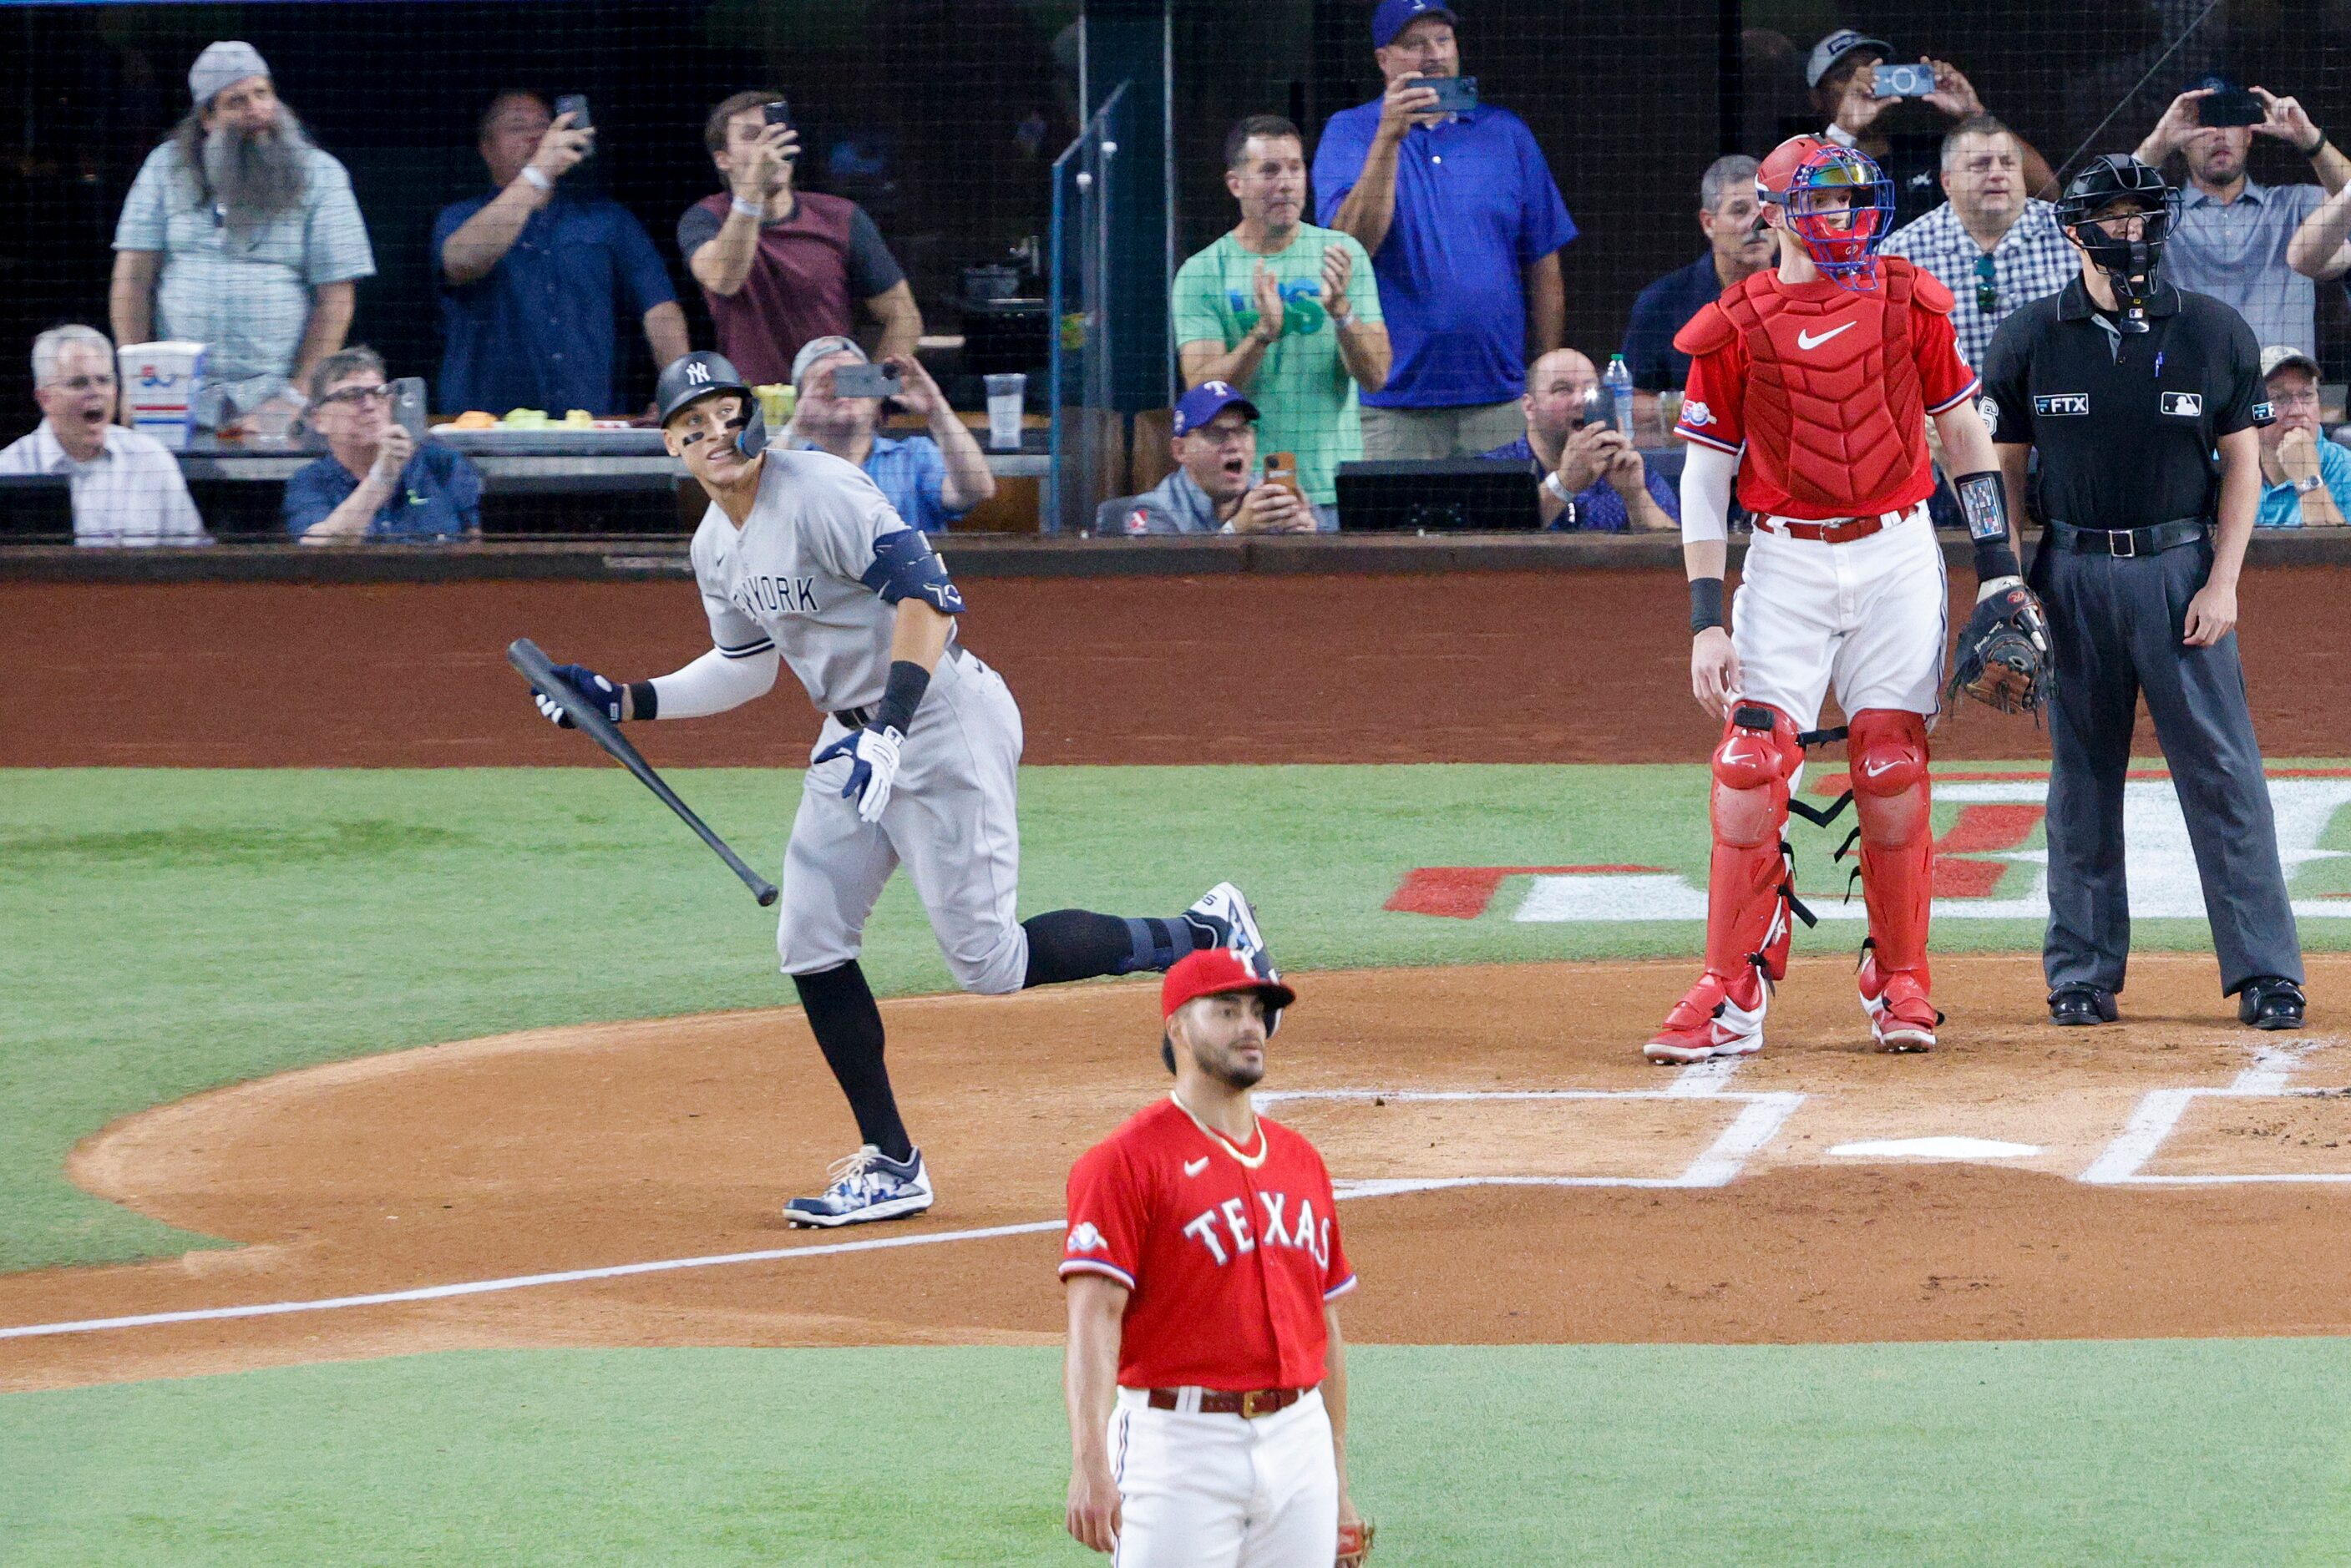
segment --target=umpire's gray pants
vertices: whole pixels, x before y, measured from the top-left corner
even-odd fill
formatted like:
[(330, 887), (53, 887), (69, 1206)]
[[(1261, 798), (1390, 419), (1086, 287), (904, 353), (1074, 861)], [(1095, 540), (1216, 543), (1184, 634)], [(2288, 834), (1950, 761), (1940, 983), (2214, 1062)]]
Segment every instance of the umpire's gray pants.
[(2258, 975), (2303, 979), (2298, 937), (2277, 849), (2272, 806), (2251, 719), (2234, 631), (2209, 649), (2181, 644), (2188, 605), (2207, 578), (2214, 556), (2208, 541), (2137, 558), (2076, 554), (2043, 544), (2032, 573), (2051, 622), (2057, 680), (2050, 717), (2053, 757), (2047, 815), (2049, 922), (2044, 940), (2044, 971), (2051, 989), (2077, 983), (2119, 992), (2125, 981), (2130, 927), (2123, 838), (2123, 793), (2138, 697), (2144, 695), (2190, 836), (2226, 995)]

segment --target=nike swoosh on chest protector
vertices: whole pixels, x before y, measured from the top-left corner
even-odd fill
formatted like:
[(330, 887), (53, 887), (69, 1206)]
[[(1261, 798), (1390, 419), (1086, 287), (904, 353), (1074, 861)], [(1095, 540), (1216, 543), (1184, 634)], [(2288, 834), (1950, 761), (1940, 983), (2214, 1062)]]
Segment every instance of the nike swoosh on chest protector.
[(1817, 348), (1856, 325), (1856, 322), (1850, 320), (1816, 336), (1805, 330), (1800, 330), (1797, 339), (1799, 348), (1808, 351)]

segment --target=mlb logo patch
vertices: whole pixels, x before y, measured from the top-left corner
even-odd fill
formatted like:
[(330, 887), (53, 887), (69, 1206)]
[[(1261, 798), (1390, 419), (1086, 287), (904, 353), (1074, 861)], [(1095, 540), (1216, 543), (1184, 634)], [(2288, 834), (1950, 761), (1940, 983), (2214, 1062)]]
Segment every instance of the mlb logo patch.
[(2190, 418), (2200, 417), (2203, 406), (2201, 393), (2166, 391), (2160, 394), (2160, 410), (2163, 415)]
[(2041, 417), (2088, 416), (2090, 400), (2085, 393), (2037, 395), (2034, 400), (2035, 414)]

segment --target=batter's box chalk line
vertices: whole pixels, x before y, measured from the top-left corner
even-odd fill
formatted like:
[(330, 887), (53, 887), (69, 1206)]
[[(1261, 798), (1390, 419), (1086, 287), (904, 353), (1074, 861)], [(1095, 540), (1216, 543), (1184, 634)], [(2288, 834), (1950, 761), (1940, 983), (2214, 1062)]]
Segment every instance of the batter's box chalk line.
[(1736, 1058), (1721, 1058), (1683, 1068), (1662, 1090), (1400, 1090), (1349, 1088), (1268, 1092), (1256, 1096), (1266, 1106), (1296, 1102), (1363, 1102), (1375, 1099), (1394, 1103), (1502, 1102), (1642, 1102), (1705, 1098), (1740, 1104), (1740, 1110), (1708, 1147), (1677, 1175), (1663, 1178), (1612, 1175), (1541, 1176), (1502, 1174), (1434, 1178), (1384, 1178), (1333, 1179), (1334, 1194), (1343, 1199), (1387, 1196), (1421, 1191), (1484, 1187), (1677, 1189), (1708, 1189), (1727, 1186), (1779, 1131), (1806, 1097), (1797, 1092), (1738, 1092), (1724, 1087), (1739, 1065)]
[[(329, 1298), (265, 1303), (0, 1327), (1, 1341), (404, 1304), (692, 1270), (790, 1262), (852, 1253), (998, 1239), (1062, 1231), (1067, 1220), (1058, 1217), (1010, 1224), (653, 1261), (504, 1277)], [(1740, 1111), (1709, 1147), (1676, 1178), (1487, 1178), (1334, 1182), (1335, 1195), (1343, 1199), (1460, 1186), (1706, 1188), (1726, 1186), (1782, 1127), (1805, 1096), (1794, 1093), (1741, 1094), (1723, 1091), (1737, 1062), (1721, 1060), (1684, 1068), (1667, 1089), (1656, 1091), (1435, 1091), (1331, 1090), (1263, 1094), (1259, 1102), (1384, 1097), (1401, 1100), (1586, 1099), (1646, 1100), (1711, 1096), (1741, 1104)]]
[(2263, 1045), (2254, 1048), (2253, 1064), (2225, 1086), (2169, 1087), (2150, 1091), (2142, 1097), (2122, 1132), (2077, 1179), (2087, 1184), (2104, 1186), (2172, 1187), (2291, 1183), (2312, 1184), (2351, 1184), (2351, 1172), (2283, 1172), (2181, 1174), (2143, 1174), (2144, 1170), (2197, 1099), (2315, 1098), (2341, 1094), (2340, 1088), (2293, 1084), (2293, 1076), (2314, 1053), (2343, 1044), (2340, 1039), (2329, 1036), (2301, 1040), (2289, 1046)]

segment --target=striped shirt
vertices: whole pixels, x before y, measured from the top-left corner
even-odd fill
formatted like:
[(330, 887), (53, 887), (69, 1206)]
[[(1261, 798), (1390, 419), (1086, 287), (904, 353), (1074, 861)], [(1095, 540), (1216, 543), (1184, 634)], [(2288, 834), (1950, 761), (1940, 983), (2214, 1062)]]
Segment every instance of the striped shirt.
[[(1934, 275), (1957, 297), (1952, 320), (1959, 356), (1970, 367), (1979, 368), (1998, 325), (2022, 305), (2057, 292), (2080, 274), (2077, 253), (2065, 236), (2052, 202), (2028, 199), (2023, 211), (1989, 254), (1967, 232), (1949, 202), (1895, 231), (1885, 242), (1884, 254), (1904, 257)], [(1983, 302), (1988, 291), (1993, 298), (1989, 311)], [(1990, 260), (1990, 276), (1980, 263)]]

